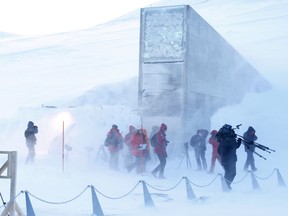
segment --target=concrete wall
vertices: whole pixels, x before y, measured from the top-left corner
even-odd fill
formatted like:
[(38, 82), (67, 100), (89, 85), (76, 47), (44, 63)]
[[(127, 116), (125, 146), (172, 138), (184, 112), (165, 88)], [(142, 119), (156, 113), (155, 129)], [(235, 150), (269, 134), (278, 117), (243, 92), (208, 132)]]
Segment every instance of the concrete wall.
[(244, 96), (247, 91), (266, 89), (269, 85), (257, 71), (227, 42), (200, 16), (189, 6), (185, 5), (179, 6), (148, 8), (141, 9), (140, 46), (139, 79), (139, 92), (144, 92), (139, 97), (139, 103), (142, 109), (143, 125), (148, 129), (154, 125), (160, 125), (162, 122), (167, 123), (169, 132), (173, 134), (171, 138), (176, 143), (183, 143), (189, 139), (195, 133), (197, 129), (204, 128), (210, 130), (210, 117), (221, 107), (241, 102)]

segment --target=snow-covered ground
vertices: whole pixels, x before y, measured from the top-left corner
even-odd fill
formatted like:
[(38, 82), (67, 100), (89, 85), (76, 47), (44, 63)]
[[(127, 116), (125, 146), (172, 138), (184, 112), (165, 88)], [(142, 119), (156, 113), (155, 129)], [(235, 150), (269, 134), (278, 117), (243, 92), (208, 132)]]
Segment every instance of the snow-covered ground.
[[(247, 95), (241, 104), (221, 109), (212, 118), (212, 129), (219, 129), (225, 122), (232, 125), (243, 124), (237, 133), (242, 134), (250, 124), (255, 127), (259, 142), (277, 151), (271, 154), (258, 150), (267, 160), (255, 157), (258, 170), (255, 174), (262, 190), (254, 190), (250, 175), (242, 170), (245, 160), (244, 148), (238, 150), (237, 174), (232, 192), (228, 193), (222, 192), (220, 177), (215, 174), (224, 172), (218, 163), (214, 175), (195, 171), (196, 164), (193, 150), (189, 151), (193, 168), (187, 168), (185, 158), (180, 165), (182, 155), (168, 158), (165, 180), (158, 180), (149, 175), (139, 176), (133, 173), (127, 173), (121, 160), (120, 170), (116, 172), (109, 169), (103, 153), (97, 156), (106, 134), (113, 123), (117, 124), (123, 134), (127, 134), (130, 123), (139, 128), (139, 118), (137, 114), (137, 89), (139, 38), (139, 10), (130, 13), (108, 23), (84, 30), (35, 37), (7, 36), (0, 38), (0, 73), (1, 77), (0, 92), (1, 103), (0, 112), (0, 150), (18, 151), (18, 161), (17, 192), (27, 190), (36, 215), (91, 215), (93, 211), (91, 189), (87, 185), (93, 185), (97, 190), (97, 196), (105, 215), (191, 215), (195, 214), (208, 215), (287, 215), (287, 188), (278, 186), (277, 172), (273, 168), (278, 168), (284, 180), (288, 180), (286, 138), (288, 117), (286, 113), (288, 109), (287, 95), (288, 91), (287, 59), (288, 55), (288, 0), (229, 0), (205, 1), (164, 0), (152, 5), (155, 6), (189, 4), (249, 61), (272, 85), (272, 90), (260, 94), (254, 93)], [(24, 164), (27, 151), (23, 134), (29, 119), (39, 126), (36, 162), (29, 166)], [(142, 184), (138, 180), (144, 180), (155, 204), (155, 208), (145, 208)], [(61, 149), (63, 120), (65, 124), (65, 142), (73, 147), (71, 152), (65, 152), (64, 172)], [(196, 196), (196, 201), (187, 201), (185, 181), (182, 176), (188, 176)], [(9, 200), (10, 180), (0, 179), (0, 191), (5, 201)], [(22, 210), (26, 211), (24, 194), (20, 193), (16, 200)], [(151, 171), (157, 164), (157, 160), (152, 159), (148, 164), (147, 170)], [(211, 149), (208, 145), (207, 161), (210, 161)], [(172, 155), (171, 151), (168, 146), (168, 154)], [(4, 208), (0, 203), (1, 213)], [(169, 140), (169, 124), (167, 134)], [(4, 160), (1, 155), (0, 162)]]

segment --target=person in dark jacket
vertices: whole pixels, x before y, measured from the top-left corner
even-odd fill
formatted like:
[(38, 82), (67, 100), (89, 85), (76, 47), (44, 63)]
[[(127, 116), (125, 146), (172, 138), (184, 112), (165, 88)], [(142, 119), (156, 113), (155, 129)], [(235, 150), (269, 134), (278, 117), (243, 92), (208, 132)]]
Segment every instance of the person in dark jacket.
[(241, 139), (236, 139), (237, 136), (234, 131), (230, 125), (225, 124), (218, 132), (216, 135), (217, 139), (219, 143), (218, 152), (220, 156), (221, 160), (221, 164), (223, 167), (225, 172), (224, 177), (228, 187), (229, 188), (231, 189), (231, 186), (230, 186), (234, 179), (236, 175), (236, 167), (237, 157), (236, 150), (240, 147), (241, 143)]
[(27, 127), (27, 128), (24, 133), (24, 135), (26, 139), (26, 145), (28, 149), (28, 155), (27, 155), (25, 163), (27, 164), (32, 163), (34, 162), (35, 154), (36, 156), (35, 150), (35, 146), (37, 142), (37, 139), (35, 135), (36, 134), (38, 133), (38, 127), (31, 121), (29, 121)]
[(105, 146), (107, 146), (110, 153), (110, 157), (109, 166), (111, 169), (118, 170), (119, 152), (123, 147), (123, 138), (120, 132), (119, 131), (118, 126), (114, 124), (110, 130), (107, 134), (107, 136), (105, 140)]
[(255, 149), (255, 145), (253, 145), (253, 142), (257, 140), (258, 137), (254, 134), (256, 133), (255, 129), (251, 126), (249, 126), (247, 130), (243, 135), (243, 139), (245, 151), (247, 154), (247, 156), (246, 161), (244, 167), (244, 171), (247, 171), (249, 166), (251, 166), (252, 171), (257, 171), (257, 169), (255, 166), (255, 161), (253, 153), (254, 153)]
[(160, 162), (158, 166), (151, 172), (152, 175), (157, 178), (157, 175), (159, 172), (159, 176), (158, 176), (160, 179), (164, 179), (164, 171), (166, 164), (167, 153), (166, 149), (169, 142), (166, 138), (167, 125), (163, 123), (162, 123), (158, 132), (157, 133), (156, 138), (157, 136), (157, 144), (154, 149), (154, 151), (157, 155)]
[(206, 145), (206, 139), (208, 135), (208, 130), (202, 129), (196, 131), (198, 132), (194, 135), (192, 137), (190, 140), (190, 144), (193, 148), (194, 147), (195, 156), (197, 164), (198, 169), (196, 170), (202, 170), (202, 169), (206, 171), (207, 169), (207, 162), (205, 157)]
[(209, 139), (209, 142), (212, 146), (212, 153), (211, 164), (210, 169), (208, 173), (213, 173), (214, 171), (216, 160), (218, 160), (221, 165), (221, 163), (220, 156), (218, 152), (218, 150), (219, 142), (218, 142), (216, 137), (217, 131), (218, 130), (212, 130), (210, 134), (211, 135)]

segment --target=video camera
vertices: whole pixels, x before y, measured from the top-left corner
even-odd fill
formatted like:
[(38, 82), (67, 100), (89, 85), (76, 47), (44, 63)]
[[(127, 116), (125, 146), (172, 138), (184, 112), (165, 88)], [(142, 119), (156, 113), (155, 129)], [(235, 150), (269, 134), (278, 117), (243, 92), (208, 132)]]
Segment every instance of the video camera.
[(237, 136), (234, 130), (231, 125), (225, 124), (222, 128), (221, 127), (216, 135), (217, 141), (220, 142), (224, 140), (231, 139), (236, 139)]
[(185, 141), (184, 146), (185, 150), (188, 151), (189, 146), (187, 141), (186, 143)]

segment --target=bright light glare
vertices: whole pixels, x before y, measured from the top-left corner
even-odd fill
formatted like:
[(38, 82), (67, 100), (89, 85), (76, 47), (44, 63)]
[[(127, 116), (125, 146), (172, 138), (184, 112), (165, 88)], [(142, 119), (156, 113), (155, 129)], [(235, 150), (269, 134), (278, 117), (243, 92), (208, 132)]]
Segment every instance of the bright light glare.
[(57, 130), (58, 131), (62, 131), (63, 129), (63, 121), (64, 123), (64, 129), (68, 127), (73, 123), (73, 119), (70, 113), (68, 112), (61, 112), (63, 113), (58, 113), (53, 120), (52, 123), (53, 128)]

